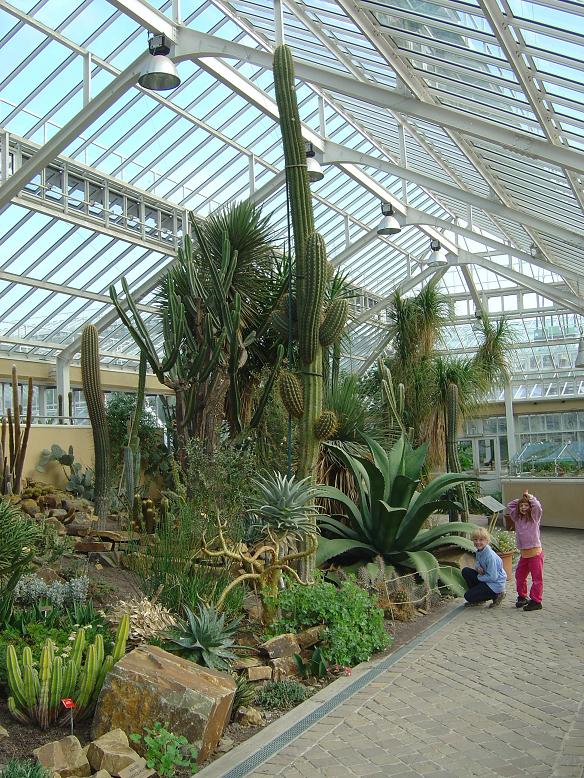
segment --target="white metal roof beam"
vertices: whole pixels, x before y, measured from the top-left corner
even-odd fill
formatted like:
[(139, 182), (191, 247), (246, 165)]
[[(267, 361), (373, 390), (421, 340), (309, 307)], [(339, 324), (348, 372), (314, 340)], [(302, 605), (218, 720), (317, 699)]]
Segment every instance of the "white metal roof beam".
[(429, 176), (378, 157), (325, 140), (324, 144), (323, 159), (324, 164), (336, 164), (349, 162), (382, 170), (417, 184), (432, 191), (441, 193), (490, 213), (520, 224), (525, 224), (571, 242), (581, 242), (584, 238), (584, 232), (563, 227), (550, 219), (512, 208), (494, 200), (475, 194)]
[(68, 122), (45, 144), (32, 156), (0, 187), (0, 209), (10, 202), (31, 179), (61, 153), (66, 146), (79, 136), (81, 132), (91, 125), (95, 119), (116, 102), (119, 97), (131, 86), (136, 83), (145, 62), (149, 54), (145, 53), (140, 56), (130, 65), (110, 84), (105, 88)]
[[(559, 123), (555, 114), (552, 101), (546, 94), (542, 82), (536, 86), (533, 75), (533, 71), (528, 68), (524, 58), (523, 43), (520, 30), (515, 30), (516, 42), (510, 31), (511, 10), (506, 0), (501, 0), (506, 13), (502, 13), (498, 4), (495, 0), (479, 0), (480, 6), (512, 68), (524, 93), (548, 140), (555, 145), (561, 145), (563, 141), (561, 133), (558, 127)], [(581, 182), (572, 171), (564, 169), (566, 176), (579, 203), (582, 210), (584, 210), (584, 196)]]
[(584, 301), (580, 298), (563, 290), (557, 292), (552, 285), (541, 282), (511, 268), (494, 262), (461, 249), (458, 260), (458, 265), (469, 264), (475, 264), (516, 283), (520, 287), (533, 291), (545, 298), (553, 301), (569, 310), (580, 315), (584, 315)]
[[(568, 147), (557, 147), (531, 134), (504, 128), (486, 120), (464, 114), (456, 110), (438, 105), (431, 105), (423, 101), (402, 95), (394, 90), (369, 82), (361, 82), (330, 69), (295, 59), (295, 73), (298, 78), (326, 89), (346, 95), (365, 103), (370, 102), (393, 111), (420, 118), (444, 127), (503, 146), (521, 154), (543, 160), (560, 167), (565, 167), (578, 171), (584, 169), (584, 153)], [(273, 67), (272, 53), (263, 51), (187, 28), (178, 28), (174, 56), (175, 62), (187, 59), (200, 59), (202, 66), (213, 65), (207, 58), (223, 57), (251, 63), (269, 70)]]

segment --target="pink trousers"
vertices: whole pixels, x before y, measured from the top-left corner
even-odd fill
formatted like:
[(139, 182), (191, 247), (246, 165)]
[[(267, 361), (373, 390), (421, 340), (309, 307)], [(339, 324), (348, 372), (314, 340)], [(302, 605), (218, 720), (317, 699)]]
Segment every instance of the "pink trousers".
[(531, 573), (532, 582), (529, 596), (531, 600), (541, 603), (543, 595), (543, 575), (544, 553), (543, 550), (539, 555), (527, 558), (521, 556), (515, 572), (517, 593), (519, 597), (527, 597), (527, 577)]

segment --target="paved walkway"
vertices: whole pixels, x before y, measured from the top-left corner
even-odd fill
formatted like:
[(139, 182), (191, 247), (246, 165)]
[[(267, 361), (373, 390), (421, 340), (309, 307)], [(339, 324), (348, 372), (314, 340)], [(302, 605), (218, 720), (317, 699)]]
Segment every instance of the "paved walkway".
[[(370, 671), (363, 680), (373, 679), (336, 707), (326, 703), (341, 687), (339, 681), (200, 773), (201, 778), (279, 775), (289, 778), (369, 776), (407, 778), (438, 776), (496, 778), (518, 776), (584, 777), (584, 532), (548, 529), (542, 534), (546, 554), (544, 611), (525, 613), (514, 608), (514, 583), (509, 588), (508, 598), (499, 609), (459, 609), (445, 622), (378, 674)], [(255, 765), (243, 760), (283, 733), (264, 762), (255, 757)], [(288, 728), (308, 713), (308, 721), (295, 725), (298, 736), (291, 740)], [(348, 693), (355, 678), (344, 683)]]

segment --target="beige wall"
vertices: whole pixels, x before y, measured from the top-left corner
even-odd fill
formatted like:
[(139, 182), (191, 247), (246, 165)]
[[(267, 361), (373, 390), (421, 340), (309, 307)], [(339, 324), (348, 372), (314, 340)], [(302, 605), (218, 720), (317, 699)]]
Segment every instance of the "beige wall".
[(502, 502), (506, 504), (511, 500), (520, 497), (526, 488), (539, 499), (543, 506), (542, 525), (571, 528), (584, 528), (584, 478), (528, 478), (502, 479)]
[(52, 444), (56, 443), (66, 451), (72, 444), (74, 452), (75, 460), (85, 467), (94, 468), (94, 454), (92, 432), (90, 427), (62, 425), (32, 425), (23, 470), (23, 475), (34, 480), (52, 483), (63, 488), (66, 482), (61, 466), (55, 462), (50, 462), (45, 473), (39, 473), (36, 469), (41, 451), (46, 448), (50, 449)]
[[(10, 381), (12, 366), (16, 366), (20, 383), (26, 380), (31, 376), (36, 383), (51, 385), (55, 385), (55, 364), (48, 362), (37, 362), (30, 360), (20, 360), (0, 358), (0, 381)], [(111, 370), (101, 369), (101, 379), (104, 390), (118, 390), (135, 391), (137, 387), (138, 376), (136, 372), (117, 370)], [(155, 376), (148, 374), (146, 380), (146, 391), (151, 393), (166, 394), (172, 394), (171, 390), (161, 384)], [(81, 379), (81, 371), (79, 366), (72, 365), (70, 369), (70, 377), (71, 387), (80, 388), (82, 384)]]

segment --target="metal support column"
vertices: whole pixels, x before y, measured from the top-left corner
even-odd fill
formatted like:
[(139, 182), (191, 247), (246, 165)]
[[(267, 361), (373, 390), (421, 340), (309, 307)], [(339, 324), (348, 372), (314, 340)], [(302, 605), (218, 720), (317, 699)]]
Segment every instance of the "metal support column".
[(506, 418), (508, 453), (510, 464), (517, 454), (515, 427), (515, 421), (513, 413), (513, 398), (511, 384), (507, 383), (504, 389), (505, 414)]

